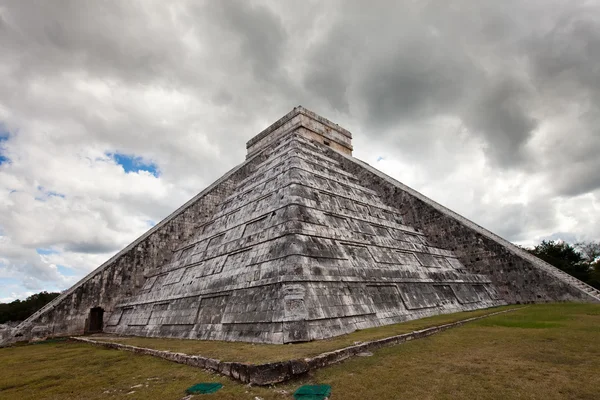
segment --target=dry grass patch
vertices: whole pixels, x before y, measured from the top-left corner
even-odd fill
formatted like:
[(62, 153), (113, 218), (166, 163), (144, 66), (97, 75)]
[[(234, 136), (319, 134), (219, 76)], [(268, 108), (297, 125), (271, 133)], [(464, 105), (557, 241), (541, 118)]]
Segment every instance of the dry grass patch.
[(285, 345), (255, 344), (238, 342), (206, 341), (179, 339), (101, 336), (96, 339), (141, 347), (176, 352), (193, 355), (200, 355), (225, 361), (232, 361), (252, 363), (256, 364), (269, 362), (311, 357), (326, 352), (350, 346), (357, 342), (362, 342), (380, 339), (421, 329), (483, 315), (515, 307), (516, 306), (506, 306), (481, 310), (439, 315), (392, 325), (367, 329), (329, 339), (309, 342)]
[[(128, 352), (105, 349), (78, 343), (52, 343), (0, 349), (0, 399), (7, 399), (182, 399), (186, 388), (198, 382), (221, 382), (226, 386), (216, 394), (195, 396), (193, 400), (208, 399), (292, 399), (291, 393), (302, 384), (328, 384), (332, 386), (332, 399), (356, 400), (373, 399), (381, 400), (410, 399), (540, 399), (544, 400), (575, 399), (597, 399), (600, 386), (600, 305), (582, 304), (554, 304), (533, 306), (473, 322), (430, 337), (375, 351), (373, 356), (353, 358), (343, 363), (315, 371), (302, 379), (270, 388), (250, 387), (198, 369)], [(281, 350), (296, 346), (278, 346)]]
[(306, 382), (318, 382), (332, 385), (337, 398), (348, 400), (369, 399), (541, 399), (597, 399), (600, 388), (600, 305), (570, 304), (532, 306), (521, 310), (484, 319), (420, 340), (376, 351), (373, 357), (352, 359), (344, 363), (315, 372)]
[(248, 387), (216, 374), (212, 374), (200, 369), (174, 363), (149, 356), (142, 356), (127, 352), (111, 350), (73, 342), (48, 343), (0, 349), (0, 399), (46, 399), (50, 400), (79, 399), (93, 400), (108, 399), (182, 399), (185, 395), (185, 389), (199, 382), (221, 382), (225, 387), (211, 398), (228, 399), (253, 399), (258, 396), (266, 400), (287, 398), (274, 391), (257, 387)]

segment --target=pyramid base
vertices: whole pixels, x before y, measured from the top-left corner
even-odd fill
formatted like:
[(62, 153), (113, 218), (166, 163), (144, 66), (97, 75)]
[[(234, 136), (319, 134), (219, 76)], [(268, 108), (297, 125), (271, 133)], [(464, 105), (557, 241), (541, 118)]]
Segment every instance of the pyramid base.
[[(170, 324), (157, 324), (157, 306), (148, 305), (145, 325), (136, 320), (136, 325), (120, 318), (124, 323), (105, 327), (105, 332), (122, 335), (207, 340), (240, 341), (246, 342), (280, 344), (326, 339), (364, 329), (392, 324), (436, 315), (475, 310), (505, 305), (504, 301), (493, 298), (494, 292), (484, 284), (412, 282), (408, 284), (399, 283), (371, 284), (360, 282), (295, 282), (291, 283), (281, 283), (237, 290), (232, 293), (196, 299), (190, 298), (176, 313), (181, 316), (178, 320), (171, 317)], [(273, 297), (271, 293), (283, 293), (282, 297)], [(144, 312), (138, 307), (136, 316)], [(189, 320), (190, 315), (194, 315), (194, 321)]]

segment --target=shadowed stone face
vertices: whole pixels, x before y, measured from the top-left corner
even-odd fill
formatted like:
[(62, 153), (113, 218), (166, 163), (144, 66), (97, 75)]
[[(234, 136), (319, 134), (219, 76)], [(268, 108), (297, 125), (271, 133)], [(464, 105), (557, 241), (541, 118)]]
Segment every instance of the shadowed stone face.
[(116, 334), (273, 343), (286, 343), (322, 339), (362, 329), (443, 313), (470, 310), (517, 302), (595, 299), (580, 282), (564, 278), (540, 261), (512, 249), (512, 245), (351, 157), (351, 133), (307, 110), (298, 107), (247, 143), (248, 159), (14, 330), (24, 338), (82, 333), (98, 323), (91, 312), (102, 313), (102, 330)]

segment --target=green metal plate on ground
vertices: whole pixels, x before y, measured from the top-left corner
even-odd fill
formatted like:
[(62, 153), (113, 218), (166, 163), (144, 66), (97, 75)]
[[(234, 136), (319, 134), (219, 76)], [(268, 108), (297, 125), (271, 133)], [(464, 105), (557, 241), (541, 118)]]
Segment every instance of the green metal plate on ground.
[(194, 385), (187, 389), (186, 392), (188, 394), (208, 394), (213, 393), (217, 391), (223, 387), (223, 384), (219, 383), (200, 383), (195, 385)]
[(322, 400), (330, 396), (331, 392), (331, 385), (305, 385), (296, 390), (293, 396), (296, 400)]

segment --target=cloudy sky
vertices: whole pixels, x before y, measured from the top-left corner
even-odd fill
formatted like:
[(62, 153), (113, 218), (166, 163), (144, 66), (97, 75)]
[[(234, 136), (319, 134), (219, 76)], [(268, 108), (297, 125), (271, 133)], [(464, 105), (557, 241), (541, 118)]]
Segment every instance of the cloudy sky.
[(600, 241), (600, 3), (592, 1), (300, 1), (82, 1), (0, 0), (0, 301), (7, 301), (43, 290), (64, 290), (245, 158), (245, 142), (297, 105), (302, 105), (348, 128), (354, 135), (355, 156), (517, 244), (532, 245), (545, 238)]

